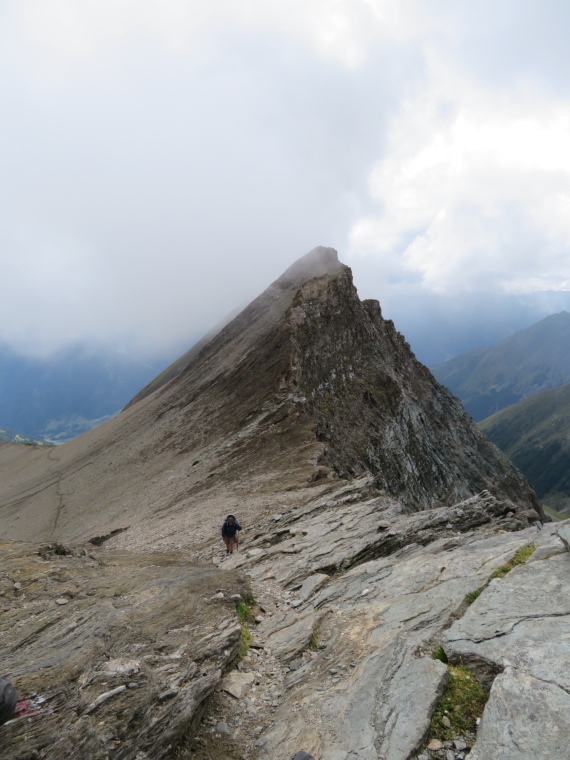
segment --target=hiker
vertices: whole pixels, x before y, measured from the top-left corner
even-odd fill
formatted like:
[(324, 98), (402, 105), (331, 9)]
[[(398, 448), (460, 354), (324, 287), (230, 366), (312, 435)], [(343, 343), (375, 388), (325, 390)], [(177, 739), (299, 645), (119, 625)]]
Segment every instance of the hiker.
[(5, 678), (0, 676), (0, 725), (1, 725), (11, 719), (15, 712), (18, 699), (18, 696), (15, 687)]
[(242, 529), (234, 515), (230, 514), (227, 517), (222, 526), (222, 537), (226, 547), (226, 553), (232, 554), (235, 546), (236, 550), (239, 545), (239, 537), (238, 532), (242, 530)]

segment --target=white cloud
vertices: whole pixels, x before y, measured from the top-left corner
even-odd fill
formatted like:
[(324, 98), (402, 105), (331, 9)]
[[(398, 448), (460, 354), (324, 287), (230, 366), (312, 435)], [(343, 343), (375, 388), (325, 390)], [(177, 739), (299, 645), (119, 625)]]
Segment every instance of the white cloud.
[[(0, 135), (1, 193), (0, 255), (6, 280), (0, 317), (0, 341), (45, 350), (83, 339), (134, 344), (150, 352), (199, 334), (236, 306), (253, 297), (296, 258), (317, 244), (333, 245), (356, 261), (373, 261), (366, 294), (384, 299), (393, 282), (422, 283), (433, 291), (492, 289), (508, 291), (569, 287), (569, 92), (547, 59), (548, 41), (565, 61), (564, 16), (522, 0), (466, 7), (443, 0), (223, 0), (21, 0), (0, 5)], [(558, 20), (550, 31), (545, 14)]]
[(417, 34), (425, 20), (416, 0), (288, 0), (245, 0), (239, 3), (226, 0), (209, 3), (201, 0), (94, 0), (21, 0), (16, 6), (4, 12), (13, 27), (3, 37), (11, 56), (18, 56), (19, 42), (14, 44), (14, 26), (18, 31), (25, 48), (24, 57), (38, 75), (66, 77), (71, 75), (77, 66), (95, 60), (100, 71), (105, 71), (105, 58), (135, 41), (148, 47), (158, 45), (174, 53), (198, 53), (210, 35), (231, 30), (252, 31), (256, 33), (274, 33), (295, 38), (319, 55), (350, 68), (360, 66), (372, 46), (382, 40), (405, 42)]
[(570, 101), (543, 97), (538, 92), (498, 92), (484, 88), (452, 68), (449, 61), (432, 54), (428, 86), (403, 103), (390, 128), (389, 146), (386, 156), (371, 170), (369, 190), (381, 211), (361, 218), (353, 227), (351, 235), (352, 254), (383, 255), (400, 276), (421, 277), (426, 286), (436, 291), (471, 290), (503, 290), (509, 292), (568, 288), (570, 280), (570, 139)]

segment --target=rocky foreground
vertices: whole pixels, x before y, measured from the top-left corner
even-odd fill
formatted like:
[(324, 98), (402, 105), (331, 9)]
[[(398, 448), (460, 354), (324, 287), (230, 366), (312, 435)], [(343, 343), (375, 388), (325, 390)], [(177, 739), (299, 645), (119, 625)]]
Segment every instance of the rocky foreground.
[[(394, 503), (378, 498), (359, 502), (356, 486), (341, 490), (334, 499), (335, 519), (330, 520), (330, 499), (299, 512), (272, 536), (259, 537), (246, 556), (231, 558), (223, 567), (238, 566), (247, 572), (267, 614), (255, 630), (253, 651), (246, 663), (260, 684), (246, 702), (232, 705), (240, 715), (256, 708), (259, 736), (244, 749), (247, 757), (288, 760), (301, 748), (320, 760), (406, 760), (415, 756), (428, 757), (512, 760), (566, 758), (570, 732), (570, 692), (566, 666), (570, 655), (570, 556), (554, 525), (527, 524), (528, 517), (487, 495), (450, 508), (438, 509), (409, 517), (398, 515)], [(439, 749), (427, 750), (432, 712), (446, 686), (448, 667), (432, 656), (440, 644), (451, 662), (464, 661), (491, 693), (476, 737), (457, 736)], [(510, 561), (521, 547), (537, 547), (527, 563), (511, 570), (504, 578), (492, 579), (493, 573)], [(484, 589), (470, 607), (465, 597)], [(274, 658), (282, 668), (275, 675)]]
[(172, 553), (136, 555), (125, 552), (107, 552), (90, 547), (76, 548), (75, 556), (62, 546), (15, 543), (0, 545), (0, 609), (1, 668), (15, 684), (20, 696), (19, 715), (0, 728), (1, 757), (5, 760), (78, 758), (98, 760), (105, 758), (170, 758), (181, 737), (196, 730), (208, 699), (240, 650), (241, 630), (235, 614), (235, 595), (247, 594), (245, 583), (234, 573), (191, 565), (183, 555)]
[[(566, 674), (570, 648), (570, 554), (558, 534), (570, 533), (566, 523), (540, 526), (536, 514), (485, 494), (454, 506), (406, 516), (397, 502), (385, 495), (371, 496), (371, 478), (364, 477), (306, 502), (286, 516), (273, 514), (233, 557), (219, 556), (212, 542), (213, 563), (198, 568), (178, 553), (135, 555), (120, 550), (85, 548), (73, 556), (56, 554), (57, 549), (15, 543), (2, 546), (2, 664), (29, 702), (28, 712), (0, 729), (5, 760), (31, 758), (194, 758), (198, 760), (288, 760), (301, 749), (321, 760), (403, 760), (418, 758), (525, 760), (565, 758), (570, 734), (570, 684)], [(462, 661), (491, 693), (478, 728), (438, 740), (430, 732), (431, 716), (448, 683), (448, 666), (433, 656), (440, 645), (451, 663)], [(247, 601), (246, 576), (257, 603), (246, 657), (235, 660), (244, 635), (235, 611), (236, 595)], [(491, 577), (524, 547), (534, 547), (531, 557), (501, 578)], [(470, 606), (465, 597), (482, 589)]]

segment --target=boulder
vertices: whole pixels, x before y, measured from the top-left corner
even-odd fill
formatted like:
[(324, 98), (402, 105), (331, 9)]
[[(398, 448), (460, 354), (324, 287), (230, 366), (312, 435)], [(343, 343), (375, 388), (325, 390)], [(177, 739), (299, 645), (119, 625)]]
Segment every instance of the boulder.
[(564, 544), (567, 550), (570, 551), (570, 525), (565, 525), (562, 527), (558, 528), (558, 535)]
[(247, 672), (231, 671), (223, 680), (221, 687), (222, 689), (237, 699), (243, 698), (247, 693), (255, 681), (255, 677), (253, 673)]

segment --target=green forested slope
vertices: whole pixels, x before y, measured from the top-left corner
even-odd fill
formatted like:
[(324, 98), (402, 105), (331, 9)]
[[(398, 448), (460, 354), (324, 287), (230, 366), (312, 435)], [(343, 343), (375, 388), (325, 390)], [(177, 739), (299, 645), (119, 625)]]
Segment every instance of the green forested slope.
[(537, 394), (490, 417), (479, 424), (480, 429), (498, 446), (529, 479), (542, 500), (559, 511), (570, 514), (570, 382), (560, 387)]
[(461, 399), (467, 411), (477, 420), (481, 420), (511, 405), (542, 391), (560, 386), (570, 381), (570, 313), (563, 312), (547, 317), (539, 322), (502, 340), (492, 348), (475, 350), (431, 368), (437, 379)]

